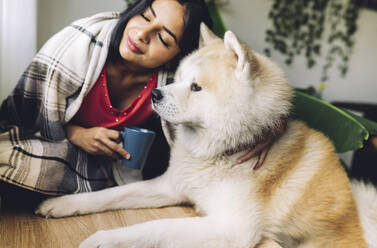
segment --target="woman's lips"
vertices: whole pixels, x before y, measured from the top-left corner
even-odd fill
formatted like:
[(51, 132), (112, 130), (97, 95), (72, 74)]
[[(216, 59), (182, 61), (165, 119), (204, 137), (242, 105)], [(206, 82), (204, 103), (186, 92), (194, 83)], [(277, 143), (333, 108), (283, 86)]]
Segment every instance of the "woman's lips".
[(142, 52), (142, 51), (130, 37), (128, 35), (127, 40), (127, 45), (130, 50), (136, 53), (141, 54)]

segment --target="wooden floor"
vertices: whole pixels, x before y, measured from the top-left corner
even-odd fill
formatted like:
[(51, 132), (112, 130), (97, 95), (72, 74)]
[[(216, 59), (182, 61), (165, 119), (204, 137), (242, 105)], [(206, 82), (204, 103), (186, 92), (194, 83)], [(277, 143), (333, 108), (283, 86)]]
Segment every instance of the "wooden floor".
[(99, 230), (110, 229), (139, 223), (154, 219), (164, 218), (187, 217), (196, 215), (191, 208), (185, 207), (168, 207), (168, 208), (137, 210), (124, 210), (95, 214), (84, 216), (72, 217), (57, 219), (46, 219), (40, 216), (35, 216), (32, 211), (22, 210), (18, 210), (2, 209), (0, 217), (0, 248), (66, 248), (77, 247), (88, 236)]
[(22, 189), (0, 181), (0, 195), (2, 199), (0, 214), (0, 248), (76, 248), (85, 238), (99, 230), (103, 230), (126, 226), (155, 219), (164, 218), (169, 218), (188, 217), (195, 216), (193, 209), (188, 207), (172, 207), (156, 209), (130, 210), (125, 210), (113, 211), (83, 216), (55, 219), (51, 218), (47, 219), (33, 214), (36, 207), (47, 196)]

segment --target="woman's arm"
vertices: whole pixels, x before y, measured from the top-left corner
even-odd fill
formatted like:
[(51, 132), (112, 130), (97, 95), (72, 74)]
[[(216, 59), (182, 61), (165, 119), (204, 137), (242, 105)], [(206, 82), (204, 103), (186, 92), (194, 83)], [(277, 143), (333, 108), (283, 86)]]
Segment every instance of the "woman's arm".
[(84, 150), (90, 154), (97, 155), (104, 155), (112, 157), (117, 159), (121, 156), (129, 160), (130, 155), (122, 146), (118, 144), (120, 137), (119, 133), (117, 131), (101, 127), (86, 128), (78, 125), (69, 124), (65, 126), (65, 130), (67, 138), (70, 142), (76, 145)]

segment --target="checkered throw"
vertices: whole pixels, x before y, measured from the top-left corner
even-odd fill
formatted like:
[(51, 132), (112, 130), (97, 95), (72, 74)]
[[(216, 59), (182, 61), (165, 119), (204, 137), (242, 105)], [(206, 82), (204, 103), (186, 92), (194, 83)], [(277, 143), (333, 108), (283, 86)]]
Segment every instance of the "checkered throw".
[[(119, 17), (119, 13), (113, 12), (106, 12), (76, 21), (59, 32), (48, 41), (36, 55), (24, 73), (10, 96), (2, 103), (0, 113), (0, 179), (18, 186), (46, 194), (55, 195), (99, 190), (113, 183), (111, 168), (113, 161), (103, 157), (90, 155), (67, 141), (63, 127), (77, 112), (85, 96), (94, 85), (102, 70), (106, 61), (111, 33)], [(166, 78), (165, 73), (159, 73), (159, 86)]]

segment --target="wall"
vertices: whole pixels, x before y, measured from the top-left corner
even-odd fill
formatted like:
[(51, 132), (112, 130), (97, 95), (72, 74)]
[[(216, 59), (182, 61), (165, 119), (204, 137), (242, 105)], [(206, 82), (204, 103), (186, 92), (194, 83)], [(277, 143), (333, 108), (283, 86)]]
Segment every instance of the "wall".
[(54, 0), (38, 0), (38, 30), (37, 49), (39, 50), (44, 43), (54, 34), (75, 20), (89, 16), (100, 12), (109, 11), (122, 11), (126, 5), (124, 0)]
[(11, 91), (34, 55), (36, 50), (36, 0), (2, 0), (0, 3), (0, 55), (0, 100), (2, 101)]
[[(331, 79), (327, 82), (323, 97), (328, 101), (349, 101), (377, 103), (377, 24), (377, 11), (361, 9), (358, 24), (359, 28), (356, 34), (356, 42), (349, 66), (349, 72), (345, 78), (341, 78), (337, 70), (333, 70), (330, 75)], [(266, 45), (264, 41), (265, 35), (265, 30), (271, 26), (270, 21), (267, 16), (272, 0), (234, 0), (220, 10), (221, 14), (228, 29), (233, 31), (252, 48), (257, 51), (262, 53)], [(321, 69), (318, 65), (311, 70), (306, 69), (304, 57), (298, 59), (290, 66), (285, 66), (283, 57), (276, 52), (272, 52), (272, 57), (283, 69), (292, 86), (299, 87), (306, 87), (310, 85), (318, 86), (320, 82)]]
[(32, 0), (0, 0), (0, 102), (9, 94), (28, 65), (35, 54), (45, 42), (50, 37), (59, 30), (73, 21), (80, 18), (104, 11), (123, 10), (126, 5), (123, 0)]

